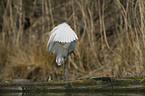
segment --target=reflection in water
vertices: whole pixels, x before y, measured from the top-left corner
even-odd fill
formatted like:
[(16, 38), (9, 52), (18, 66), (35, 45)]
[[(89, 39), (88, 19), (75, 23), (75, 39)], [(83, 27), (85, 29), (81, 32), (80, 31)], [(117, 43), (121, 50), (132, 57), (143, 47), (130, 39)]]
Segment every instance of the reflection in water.
[(119, 93), (105, 92), (98, 92), (100, 93), (95, 92), (93, 93), (0, 93), (0, 96), (145, 96), (145, 94), (141, 93)]

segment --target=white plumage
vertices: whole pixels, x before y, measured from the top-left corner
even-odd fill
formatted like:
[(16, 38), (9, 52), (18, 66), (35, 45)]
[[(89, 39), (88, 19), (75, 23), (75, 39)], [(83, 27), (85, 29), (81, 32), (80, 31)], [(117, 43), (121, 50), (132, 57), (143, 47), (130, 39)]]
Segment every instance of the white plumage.
[(47, 49), (48, 53), (50, 51), (56, 54), (57, 55), (56, 60), (57, 64), (59, 65), (63, 64), (64, 60), (65, 62), (67, 58), (71, 53), (73, 53), (75, 46), (75, 40), (79, 39), (78, 38), (74, 31), (71, 28), (67, 23), (64, 23), (60, 24), (54, 28), (52, 30), (50, 33), (49, 40), (47, 44)]

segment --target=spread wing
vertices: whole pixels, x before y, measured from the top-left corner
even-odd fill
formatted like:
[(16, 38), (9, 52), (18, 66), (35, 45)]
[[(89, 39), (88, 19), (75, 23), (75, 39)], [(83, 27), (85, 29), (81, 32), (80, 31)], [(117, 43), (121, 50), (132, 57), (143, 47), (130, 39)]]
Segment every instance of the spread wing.
[(47, 50), (48, 52), (51, 51), (53, 52), (56, 53), (54, 52), (56, 48), (57, 50), (59, 46), (59, 44), (55, 44), (55, 42), (68, 43), (69, 43), (78, 39), (77, 35), (75, 33), (70, 26), (66, 23), (61, 23), (63, 24), (60, 24), (54, 28), (52, 30), (50, 33), (49, 40), (47, 44)]
[(54, 29), (56, 29), (55, 32), (51, 33), (54, 34), (56, 34), (54, 38), (54, 42), (55, 41), (63, 43), (69, 43), (73, 41), (78, 39), (77, 35), (75, 33), (70, 26), (66, 23), (63, 23), (59, 25), (58, 24), (57, 28)]

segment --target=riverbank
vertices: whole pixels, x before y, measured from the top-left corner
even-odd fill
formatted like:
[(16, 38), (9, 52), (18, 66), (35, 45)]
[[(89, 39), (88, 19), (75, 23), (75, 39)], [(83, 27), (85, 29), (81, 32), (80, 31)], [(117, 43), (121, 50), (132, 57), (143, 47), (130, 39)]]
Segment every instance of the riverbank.
[(30, 92), (39, 93), (43, 92), (56, 93), (61, 93), (65, 92), (65, 93), (69, 92), (73, 93), (74, 92), (82, 93), (91, 92), (115, 92), (122, 93), (122, 92), (141, 93), (145, 94), (145, 77), (140, 77), (122, 78), (115, 78), (105, 77), (101, 77), (99, 78), (95, 78), (83, 80), (78, 80), (68, 81), (62, 82), (64, 81), (57, 82), (59, 81), (41, 82), (34, 82), (26, 80), (18, 79), (20, 80), (13, 80), (0, 82), (0, 93), (17, 92)]

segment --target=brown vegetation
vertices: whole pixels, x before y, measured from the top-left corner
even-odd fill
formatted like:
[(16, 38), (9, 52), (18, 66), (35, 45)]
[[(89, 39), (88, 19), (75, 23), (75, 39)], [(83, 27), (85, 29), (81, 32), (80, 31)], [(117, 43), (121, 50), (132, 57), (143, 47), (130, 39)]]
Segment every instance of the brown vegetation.
[(49, 38), (49, 33), (53, 27), (61, 23), (66, 22), (73, 28), (78, 35), (79, 39), (76, 43), (75, 56), (72, 55), (66, 63), (66, 74), (68, 79), (88, 78), (94, 76), (109, 76), (113, 77), (128, 76), (145, 76), (145, 0), (1, 0), (0, 3), (0, 80), (18, 78), (24, 78), (34, 80), (42, 80), (47, 81), (49, 77), (49, 74), (51, 74), (54, 80), (59, 80), (63, 78), (63, 70), (62, 66), (57, 66), (55, 59), (55, 55), (51, 53), (46, 53), (46, 45)]

